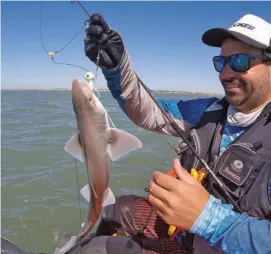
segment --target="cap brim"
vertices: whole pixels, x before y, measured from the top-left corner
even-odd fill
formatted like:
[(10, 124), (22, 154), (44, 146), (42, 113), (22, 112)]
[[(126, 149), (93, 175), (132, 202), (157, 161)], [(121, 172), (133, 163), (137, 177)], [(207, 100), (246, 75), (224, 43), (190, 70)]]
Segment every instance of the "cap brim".
[(230, 38), (234, 38), (238, 39), (233, 33), (226, 29), (222, 28), (214, 28), (205, 32), (202, 37), (202, 41), (207, 45), (215, 47), (221, 47), (222, 44), (225, 39)]
[(225, 39), (229, 38), (233, 38), (238, 40), (248, 45), (261, 49), (265, 49), (265, 46), (260, 43), (257, 41), (243, 34), (239, 33), (235, 31), (231, 31), (223, 28), (214, 28), (205, 32), (202, 37), (202, 41), (207, 45), (215, 47), (221, 47), (222, 44)]

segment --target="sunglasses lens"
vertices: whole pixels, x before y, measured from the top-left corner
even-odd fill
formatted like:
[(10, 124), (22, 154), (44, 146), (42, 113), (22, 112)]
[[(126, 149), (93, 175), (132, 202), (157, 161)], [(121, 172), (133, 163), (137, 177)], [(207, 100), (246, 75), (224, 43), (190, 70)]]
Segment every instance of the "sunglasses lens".
[(232, 68), (235, 72), (244, 72), (248, 70), (249, 68), (249, 57), (246, 55), (234, 55), (230, 57), (230, 64)]
[(222, 56), (217, 56), (213, 58), (213, 60), (214, 66), (217, 72), (221, 72), (223, 69), (225, 65), (225, 58)]

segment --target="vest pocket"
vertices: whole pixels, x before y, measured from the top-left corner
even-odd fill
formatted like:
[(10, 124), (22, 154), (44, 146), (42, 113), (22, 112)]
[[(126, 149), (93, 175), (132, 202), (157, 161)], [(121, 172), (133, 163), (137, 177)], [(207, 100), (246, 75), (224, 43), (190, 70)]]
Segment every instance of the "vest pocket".
[[(222, 154), (218, 160), (215, 166), (214, 171), (219, 179), (223, 182), (225, 187), (237, 200), (244, 196), (251, 186), (255, 180), (259, 172), (263, 166), (266, 160), (266, 153), (263, 148), (256, 150), (251, 144), (247, 143), (236, 143), (229, 146)], [(213, 187), (215, 187), (215, 183)]]

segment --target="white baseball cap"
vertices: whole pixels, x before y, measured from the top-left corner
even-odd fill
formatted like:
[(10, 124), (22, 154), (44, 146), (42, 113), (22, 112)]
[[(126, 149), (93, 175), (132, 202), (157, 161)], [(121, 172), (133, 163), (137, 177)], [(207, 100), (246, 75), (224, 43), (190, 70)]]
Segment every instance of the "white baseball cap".
[(228, 29), (222, 28), (214, 28), (209, 30), (204, 33), (202, 37), (202, 41), (207, 45), (217, 47), (221, 47), (222, 42), (227, 38), (233, 37), (247, 44), (257, 48), (265, 50), (265, 55), (271, 57), (271, 24), (261, 18), (251, 14), (247, 14), (240, 19), (235, 23)]

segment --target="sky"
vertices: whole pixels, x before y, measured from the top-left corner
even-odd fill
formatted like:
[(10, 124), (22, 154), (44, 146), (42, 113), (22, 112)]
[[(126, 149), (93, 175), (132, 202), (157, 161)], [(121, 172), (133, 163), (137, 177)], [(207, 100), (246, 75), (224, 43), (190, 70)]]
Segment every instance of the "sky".
[[(213, 69), (212, 57), (220, 53), (220, 49), (206, 46), (201, 40), (202, 34), (207, 30), (214, 27), (223, 27), (228, 28), (245, 14), (256, 14), (271, 23), (271, 2), (243, 2), (214, 2), (196, 2), (192, 1), (172, 2), (135, 1), (131, 2), (81, 1), (90, 14), (99, 13), (103, 15), (109, 26), (120, 33), (131, 60), (134, 69), (150, 89), (177, 90), (194, 92), (223, 93), (218, 77), (218, 73)], [(85, 70), (74, 67), (54, 64), (41, 45), (40, 33), (42, 32), (43, 43), (47, 51), (56, 51), (63, 47), (76, 33), (84, 24), (88, 17), (77, 3), (73, 4), (69, 1), (45, 1), (41, 2), (33, 1), (23, 2), (1, 1), (1, 85), (2, 89), (40, 88), (44, 89), (59, 88), (71, 88), (73, 78), (84, 79)], [(83, 40), (85, 35), (83, 28), (73, 41), (62, 51), (55, 55), (55, 61), (79, 65), (94, 73), (96, 69), (94, 64), (85, 56)], [(99, 69), (96, 83), (98, 88), (107, 88), (107, 83)], [(41, 4), (43, 4), (43, 14), (41, 20)]]

